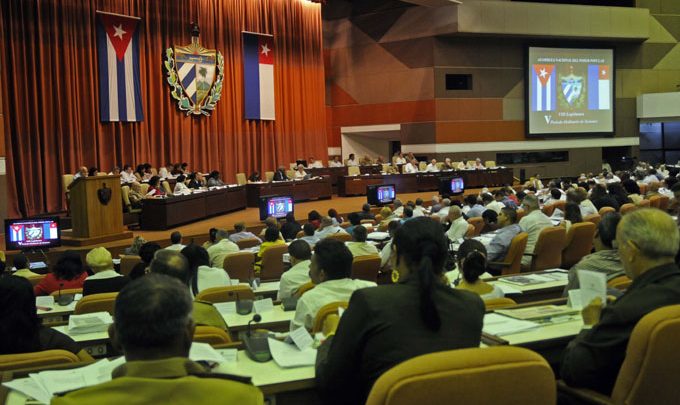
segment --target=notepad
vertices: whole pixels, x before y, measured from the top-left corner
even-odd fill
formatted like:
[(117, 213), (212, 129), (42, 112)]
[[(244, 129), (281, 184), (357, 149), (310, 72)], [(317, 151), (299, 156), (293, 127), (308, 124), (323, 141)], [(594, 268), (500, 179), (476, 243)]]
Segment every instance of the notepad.
[(279, 367), (286, 368), (309, 366), (313, 366), (315, 364), (317, 351), (313, 348), (309, 347), (303, 350), (300, 350), (294, 345), (282, 342), (275, 339), (269, 338), (268, 340), (270, 351), (274, 360)]
[(574, 314), (579, 312), (579, 310), (567, 306), (545, 305), (515, 309), (499, 309), (494, 311), (499, 314), (522, 320), (536, 320), (554, 317)]
[(497, 336), (512, 335), (511, 334), (519, 333), (539, 327), (539, 324), (531, 321), (520, 320), (494, 313), (486, 314), (484, 318), (483, 332)]
[(204, 361), (210, 363), (221, 363), (225, 361), (225, 358), (210, 345), (210, 344), (198, 342), (193, 342), (190, 349), (189, 358), (194, 361)]
[(113, 320), (111, 316), (108, 312), (94, 312), (96, 313), (91, 313), (79, 315), (73, 315), (69, 317), (69, 321), (67, 329), (69, 334), (73, 335), (90, 333), (103, 332), (108, 330), (109, 325), (113, 324)]

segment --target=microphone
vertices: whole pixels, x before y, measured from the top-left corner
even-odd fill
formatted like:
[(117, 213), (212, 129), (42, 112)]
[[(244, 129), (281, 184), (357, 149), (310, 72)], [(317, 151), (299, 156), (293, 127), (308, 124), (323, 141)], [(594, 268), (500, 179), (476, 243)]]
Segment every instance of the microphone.
[(247, 331), (246, 333), (249, 338), (251, 335), (251, 325), (253, 322), (258, 323), (261, 321), (261, 315), (259, 314), (255, 314), (252, 319), (248, 322), (247, 327)]
[(59, 283), (59, 286), (58, 295), (55, 301), (61, 306), (65, 306), (70, 304), (73, 302), (75, 298), (75, 294), (66, 294), (62, 295), (62, 289), (64, 285), (63, 281), (62, 283)]
[(267, 332), (252, 332), (251, 328), (252, 322), (259, 323), (262, 319), (261, 314), (255, 314), (252, 319), (248, 323), (246, 333), (241, 335), (241, 340), (243, 341), (247, 355), (253, 360), (257, 362), (267, 362), (272, 358), (268, 343), (269, 333)]

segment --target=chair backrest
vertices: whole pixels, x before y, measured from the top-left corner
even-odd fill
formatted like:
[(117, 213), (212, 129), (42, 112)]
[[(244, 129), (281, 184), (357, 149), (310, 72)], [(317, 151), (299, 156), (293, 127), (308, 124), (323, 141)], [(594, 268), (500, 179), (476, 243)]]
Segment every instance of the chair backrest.
[(667, 211), (670, 203), (670, 199), (668, 196), (664, 195), (660, 195), (660, 199), (659, 206), (658, 208), (664, 211)]
[(261, 241), (256, 238), (244, 238), (246, 239), (241, 239), (236, 242), (236, 244), (239, 248), (241, 250), (253, 247), (258, 245)]
[(517, 304), (513, 299), (503, 297), (505, 298), (497, 298), (485, 300), (484, 301), (485, 306), (487, 311), (498, 309), (506, 308), (516, 306)]
[(427, 162), (421, 161), (420, 163), (419, 161), (418, 167), (420, 171), (425, 171), (427, 168)]
[(388, 164), (384, 164), (384, 162), (381, 166), (382, 173), (383, 172), (388, 172), (390, 168), (390, 165)]
[(479, 217), (472, 217), (474, 218), (469, 218), (467, 221), (468, 223), (474, 226), (473, 237), (479, 236), (484, 226), (484, 222), (483, 218)]
[(475, 226), (472, 224), (468, 224), (467, 230), (464, 236), (466, 238), (471, 238), (475, 236)]
[(288, 246), (284, 244), (270, 247), (263, 254), (261, 263), (260, 278), (263, 280), (275, 280), (280, 278), (284, 271), (283, 254), (288, 253)]
[(598, 212), (601, 217), (610, 212), (614, 212), (616, 211), (613, 207), (609, 207), (605, 206), (605, 207), (600, 208), (599, 212)]
[(128, 276), (134, 267), (136, 265), (142, 262), (141, 257), (137, 255), (120, 255), (120, 273), (125, 276)]
[(492, 160), (488, 160), (484, 162), (484, 166), (488, 168), (496, 167), (496, 162)]
[(650, 207), (656, 208), (660, 208), (661, 198), (661, 196), (659, 195), (654, 195), (649, 198)]
[(236, 173), (236, 181), (238, 185), (244, 185), (247, 183), (247, 179), (245, 173)]
[(621, 215), (624, 215), (630, 212), (635, 210), (637, 208), (634, 204), (630, 203), (626, 203), (622, 205), (621, 206), (619, 210), (619, 211)]
[[(513, 403), (527, 405), (556, 403), (556, 388), (554, 375), (549, 365), (543, 357), (527, 349), (510, 346), (497, 346), (485, 348), (470, 348), (433, 353), (419, 356), (403, 362), (384, 373), (373, 386), (365, 405), (401, 405), (422, 403), (433, 404), (450, 404), (455, 397), (455, 403), (466, 404), (496, 404)], [(487, 386), (489, 381), (494, 381), (492, 389)]]
[(664, 404), (677, 403), (680, 393), (680, 385), (677, 380), (680, 373), (680, 353), (677, 349), (677, 340), (680, 335), (680, 305), (673, 305), (657, 309), (646, 315), (637, 323), (631, 335), (626, 352), (626, 356), (619, 372), (612, 394), (613, 403), (630, 404)]
[(193, 341), (196, 342), (207, 343), (211, 345), (219, 345), (223, 344), (232, 343), (232, 340), (228, 331), (214, 326), (197, 325), (194, 332)]
[(113, 316), (115, 308), (115, 302), (118, 292), (94, 294), (85, 296), (80, 300), (77, 303), (74, 310), (74, 315), (98, 312), (107, 312)]
[(360, 168), (357, 166), (349, 166), (348, 169), (348, 175), (351, 176), (356, 176), (360, 174)]
[(167, 194), (172, 194), (172, 190), (169, 184), (169, 182), (164, 180), (164, 181), (161, 182), (161, 184), (164, 190)]
[(0, 355), (0, 371), (7, 371), (32, 368), (40, 368), (49, 366), (81, 362), (76, 354), (65, 350), (48, 350), (26, 353)]
[(64, 191), (64, 192), (68, 194), (68, 186), (73, 182), (74, 176), (73, 174), (64, 174), (61, 176), (62, 182), (62, 187)]
[(607, 283), (607, 287), (609, 288), (613, 288), (624, 291), (628, 289), (628, 288), (632, 283), (632, 279), (625, 275), (624, 275), (617, 277), (608, 281)]
[(338, 233), (328, 235), (327, 238), (336, 239), (345, 242), (352, 241), (352, 237), (349, 233), (345, 232), (336, 232)]
[(378, 274), (380, 269), (381, 259), (379, 255), (367, 255), (365, 256), (358, 256), (353, 259), (352, 268), (352, 278), (370, 281), (377, 283)]
[(323, 323), (327, 316), (338, 313), (338, 308), (342, 307), (346, 309), (348, 305), (348, 301), (335, 301), (337, 302), (332, 302), (321, 307), (318, 311), (313, 324), (312, 330), (312, 334), (322, 331)]
[(286, 175), (289, 179), (293, 179), (295, 176), (295, 171), (291, 169), (287, 169), (289, 170), (286, 170)]
[(272, 182), (274, 177), (274, 172), (272, 171), (265, 171), (265, 180), (268, 182)]
[(150, 170), (152, 176), (154, 176), (158, 175), (158, 171), (157, 168), (153, 167), (151, 167)]
[(566, 239), (566, 228), (559, 226), (555, 227), (549, 227), (542, 230), (539, 235), (534, 250), (534, 255), (531, 266), (531, 271), (538, 271), (553, 268), (559, 268), (561, 265), (561, 253), (564, 248)]
[(444, 162), (437, 162), (435, 166), (436, 166), (437, 170), (444, 170)]
[(209, 288), (202, 291), (194, 298), (197, 300), (213, 303), (237, 301), (237, 299), (255, 299), (255, 294), (249, 286), (237, 285), (235, 286), (225, 286)]
[(242, 251), (225, 256), (223, 263), (223, 269), (226, 271), (230, 278), (246, 282), (254, 278), (254, 270), (255, 254), (249, 251)]
[(584, 222), (590, 222), (596, 225), (596, 227), (599, 223), (601, 219), (600, 215), (598, 214), (590, 214), (583, 217), (583, 219)]
[(83, 290), (82, 288), (77, 288), (73, 289), (64, 289), (55, 291), (49, 294), (52, 296), (56, 297), (60, 295), (61, 294), (82, 294)]
[(131, 207), (131, 202), (129, 197), (130, 191), (130, 187), (126, 185), (121, 187), (121, 195), (123, 203), (125, 208), (128, 209)]
[(648, 188), (647, 184), (643, 183), (638, 183), (638, 184), (640, 191), (640, 195), (642, 196), (646, 195)]
[(304, 293), (314, 288), (316, 286), (315, 285), (312, 281), (308, 281), (308, 282), (302, 285), (296, 290), (294, 294), (297, 298), (301, 297)]
[(575, 264), (583, 257), (589, 254), (593, 247), (593, 241), (596, 230), (596, 225), (590, 222), (583, 222), (572, 224), (566, 236), (565, 248), (562, 252), (562, 266), (567, 269), (571, 268)]
[(32, 284), (31, 285), (35, 287), (38, 284), (45, 278), (45, 275), (37, 275), (39, 276), (35, 276), (27, 277), (28, 281)]
[(139, 186), (140, 192), (142, 195), (146, 195), (148, 193), (149, 185), (148, 183), (141, 183)]
[(640, 201), (638, 205), (640, 207), (650, 207), (650, 200), (644, 199)]
[(502, 271), (502, 275), (521, 273), (521, 262), (524, 251), (525, 251), (528, 240), (528, 233), (524, 232), (521, 232), (516, 235), (512, 239), (504, 260), (505, 266)]

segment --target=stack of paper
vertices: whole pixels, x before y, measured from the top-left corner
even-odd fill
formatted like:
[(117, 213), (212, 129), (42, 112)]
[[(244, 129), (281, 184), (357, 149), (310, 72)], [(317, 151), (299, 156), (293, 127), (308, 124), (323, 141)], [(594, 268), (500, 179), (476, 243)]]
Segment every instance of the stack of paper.
[(113, 324), (113, 320), (111, 316), (108, 312), (94, 312), (96, 313), (91, 313), (79, 315), (72, 315), (69, 317), (69, 321), (67, 329), (70, 334), (74, 335), (91, 333), (104, 332), (108, 330), (109, 325)]
[(317, 350), (310, 346), (302, 350), (298, 349), (298, 347), (294, 345), (279, 341), (275, 339), (269, 338), (268, 341), (270, 351), (274, 360), (279, 367), (286, 368), (308, 366), (314, 366), (316, 359)]
[(530, 307), (517, 309), (501, 309), (495, 310), (496, 313), (517, 319), (526, 320), (537, 320), (560, 316), (575, 314), (579, 312), (577, 309), (574, 309), (567, 306), (544, 305)]
[(539, 324), (534, 322), (514, 319), (509, 317), (493, 313), (485, 315), (484, 319), (483, 332), (489, 334), (497, 336), (509, 335), (522, 332), (536, 328), (540, 326)]
[(210, 345), (211, 344), (197, 342), (193, 342), (191, 346), (190, 351), (189, 358), (194, 361), (204, 361), (210, 363), (221, 363), (225, 361), (225, 358)]

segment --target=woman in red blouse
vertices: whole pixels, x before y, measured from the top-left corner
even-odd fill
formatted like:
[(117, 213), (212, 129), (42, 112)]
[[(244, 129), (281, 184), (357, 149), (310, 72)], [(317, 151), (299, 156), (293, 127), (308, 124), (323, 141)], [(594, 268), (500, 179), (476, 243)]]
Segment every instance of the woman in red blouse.
[(54, 268), (52, 273), (47, 274), (43, 280), (34, 287), (35, 296), (48, 295), (61, 289), (69, 289), (82, 288), (84, 281), (88, 275), (84, 270), (81, 257), (77, 252), (71, 251), (65, 251), (58, 260)]
[(153, 176), (149, 181), (149, 187), (146, 196), (149, 197), (160, 196), (165, 195), (165, 193), (160, 187), (160, 177), (158, 176)]

